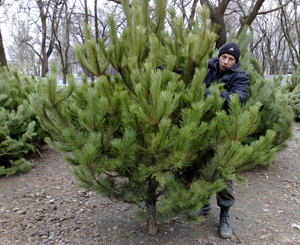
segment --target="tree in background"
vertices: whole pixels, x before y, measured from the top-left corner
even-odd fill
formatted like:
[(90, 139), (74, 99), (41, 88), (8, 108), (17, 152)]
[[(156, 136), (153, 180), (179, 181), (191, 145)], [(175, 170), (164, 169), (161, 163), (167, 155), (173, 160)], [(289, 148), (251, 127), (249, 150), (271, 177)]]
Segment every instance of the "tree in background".
[(300, 64), (298, 64), (297, 70), (292, 73), (291, 77), (287, 80), (285, 85), (283, 88), (283, 89), (287, 94), (288, 99), (288, 103), (290, 104), (294, 111), (295, 115), (295, 119), (299, 121), (300, 119)]
[[(27, 63), (26, 72), (31, 74), (44, 76), (48, 71), (49, 59), (53, 52), (54, 48), (55, 36), (57, 33), (60, 23), (62, 15), (63, 7), (66, 1), (57, 0), (53, 1), (45, 1), (39, 0), (33, 1), (21, 0), (13, 3), (13, 6), (8, 6), (7, 9), (11, 9), (13, 13), (9, 17), (13, 25), (7, 32), (11, 32), (15, 43), (10, 48), (13, 54), (10, 58), (13, 59), (13, 63), (17, 62), (24, 63), (18, 66), (20, 67)], [(36, 66), (40, 66), (38, 69), (30, 63), (34, 63)], [(39, 60), (36, 63), (34, 55)], [(41, 74), (34, 74), (39, 72), (40, 70)]]
[[(56, 0), (52, 1), (48, 0), (49, 1), (35, 0), (38, 7), (39, 12), (39, 16), (41, 23), (41, 31), (42, 36), (41, 45), (41, 55), (42, 69), (41, 76), (44, 77), (48, 71), (49, 67), (49, 61), (48, 63), (49, 58), (53, 51), (54, 41), (57, 30), (60, 23), (62, 13), (64, 4), (62, 3), (66, 1)], [(48, 30), (49, 27), (47, 23), (49, 21), (51, 22), (50, 29), (50, 34)], [(48, 44), (46, 43), (49, 39)], [(48, 17), (51, 16), (51, 18)]]
[[(7, 66), (7, 62), (4, 48), (2, 36), (1, 32), (1, 28), (0, 31), (0, 67), (5, 66)], [(3, 6), (4, 1), (5, 0), (0, 0), (0, 8), (1, 6), (2, 4)]]
[[(124, 26), (124, 14), (119, 0), (94, 1), (77, 0), (55, 1), (43, 1), (44, 11), (46, 15), (46, 31), (43, 31), (42, 19), (38, 8), (37, 1), (19, 0), (21, 1), (6, 0), (2, 9), (8, 10), (6, 25), (10, 23), (12, 17), (25, 23), (13, 22), (9, 29), (13, 34), (13, 42), (9, 42), (5, 36), (6, 57), (10, 62), (16, 64), (30, 74), (38, 75), (42, 73), (41, 65), (44, 61), (45, 49), (49, 60), (60, 60), (61, 64), (59, 75), (66, 74), (65, 47), (69, 46), (68, 59), (68, 72), (79, 74), (82, 70), (75, 57), (73, 50), (75, 43), (84, 43), (83, 32), (83, 23), (88, 21), (93, 30), (93, 37), (107, 38), (107, 32), (108, 22), (105, 13), (114, 13), (117, 25)], [(249, 24), (253, 35), (253, 39), (250, 44), (251, 50), (257, 59), (262, 63), (265, 74), (291, 73), (296, 69), (298, 53), (296, 46), (297, 41), (299, 17), (299, 7), (294, 0), (275, 1), (271, 0), (229, 0), (216, 1), (208, 0), (168, 0), (168, 6), (176, 6), (176, 11), (180, 11), (185, 25), (191, 28), (197, 15), (197, 7), (205, 5), (209, 7), (212, 20), (219, 25), (219, 38), (215, 47), (220, 47), (228, 39), (228, 33), (235, 31), (237, 35)], [(66, 35), (68, 29), (70, 33), (68, 46), (65, 39), (60, 38)], [(65, 5), (69, 11), (65, 15)], [(44, 32), (45, 40), (40, 38)], [(12, 56), (17, 50), (20, 54)], [(14, 7), (8, 6), (13, 2)], [(25, 26), (27, 31), (24, 30), (21, 26)], [(18, 37), (24, 37), (21, 41)], [(169, 26), (167, 21), (165, 27)], [(42, 45), (46, 40), (43, 49)], [(64, 23), (68, 23), (68, 28)], [(61, 4), (56, 6), (57, 2)], [(2, 36), (4, 28), (2, 28)]]
[(5, 54), (5, 50), (4, 49), (2, 36), (1, 32), (1, 28), (0, 30), (0, 66), (7, 66), (7, 62)]
[[(193, 29), (185, 28), (182, 19), (177, 17), (174, 10), (169, 10), (170, 29), (163, 29), (166, 15), (166, 1), (155, 1), (156, 6), (150, 8), (148, 1), (121, 1), (126, 18), (126, 26), (119, 33), (113, 16), (109, 18), (109, 40), (93, 40), (90, 29), (86, 29), (85, 42), (74, 49), (79, 61), (87, 70), (99, 78), (94, 82), (75, 86), (70, 76), (70, 85), (66, 88), (57, 88), (55, 71), (47, 76), (47, 82), (40, 81), (37, 87), (37, 94), (31, 96), (31, 104), (39, 116), (43, 126), (52, 136), (46, 141), (57, 149), (65, 153), (65, 158), (73, 167), (73, 173), (85, 189), (94, 190), (107, 197), (134, 204), (140, 209), (139, 215), (147, 220), (148, 233), (156, 234), (159, 217), (169, 218), (179, 214), (200, 209), (213, 194), (224, 188), (224, 180), (229, 179), (238, 181), (242, 180), (241, 171), (249, 169), (258, 164), (270, 164), (277, 150), (274, 143), (282, 144), (288, 136), (279, 134), (281, 124), (270, 128), (266, 122), (254, 136), (264, 115), (259, 112), (264, 107), (268, 108), (268, 101), (273, 94), (268, 92), (269, 86), (264, 86), (263, 77), (252, 77), (258, 80), (251, 91), (253, 98), (241, 109), (237, 95), (232, 97), (228, 114), (222, 109), (223, 101), (219, 94), (222, 89), (217, 83), (210, 88), (211, 95), (204, 99), (205, 87), (203, 81), (205, 74), (207, 61), (217, 38), (209, 18), (207, 7), (199, 12)], [(258, 69), (247, 50), (248, 39), (244, 38), (244, 42), (240, 43), (246, 65), (252, 68), (254, 75)], [(112, 66), (118, 74), (113, 76), (107, 73), (107, 66)], [(284, 127), (292, 123), (286, 119)], [(268, 113), (278, 113), (271, 109)], [(275, 141), (281, 137), (282, 142)], [(277, 115), (280, 120), (285, 119)]]
[[(242, 0), (222, 0), (217, 2), (210, 0), (195, 0), (191, 1), (181, 0), (174, 0), (173, 2), (178, 6), (183, 13), (183, 15), (187, 20), (189, 24), (192, 24), (193, 19), (195, 15), (195, 10), (198, 4), (205, 5), (209, 8), (210, 12), (210, 18), (219, 28), (217, 32), (219, 36), (215, 47), (219, 48), (225, 44), (227, 40), (228, 33), (232, 31), (232, 26), (237, 30), (237, 36), (241, 34), (244, 29), (251, 25), (256, 18), (260, 15), (265, 15), (278, 10), (287, 5), (290, 1), (276, 8), (271, 8), (265, 11), (260, 11), (264, 3), (268, 1), (264, 0), (254, 0), (250, 1), (246, 0), (240, 1)], [(188, 19), (186, 12), (186, 6), (191, 5), (191, 13)]]
[[(293, 1), (293, 3), (292, 7), (288, 8), (282, 8), (281, 11), (281, 15), (280, 20), (281, 28), (283, 31), (284, 36), (287, 41), (291, 56), (291, 62), (295, 69), (296, 71), (297, 67), (297, 66), (300, 62), (300, 27), (299, 29), (300, 23), (300, 15), (298, 11), (299, 11), (299, 2)], [(282, 3), (282, 0), (279, 0), (279, 3)]]
[(289, 99), (289, 103), (293, 109), (295, 114), (295, 118), (298, 122), (300, 119), (300, 85), (297, 85), (295, 89), (288, 95)]
[(34, 49), (38, 44), (40, 42), (37, 38), (30, 34), (31, 27), (29, 23), (21, 20), (17, 15), (11, 18), (14, 25), (14, 29), (9, 31), (10, 32), (14, 45), (8, 46), (7, 51), (11, 60), (16, 61), (23, 61), (21, 62), (13, 62), (14, 66), (18, 67), (19, 70), (25, 74), (37, 75), (40, 74), (41, 69), (40, 64), (41, 57), (39, 51)]
[(67, 74), (69, 74), (70, 70), (70, 66), (71, 61), (70, 58), (71, 40), (70, 42), (71, 36), (71, 27), (72, 29), (71, 21), (75, 7), (75, 3), (71, 6), (68, 5), (68, 1), (66, 0), (61, 4), (63, 4), (61, 8), (63, 12), (62, 11), (61, 20), (61, 24), (60, 26), (54, 34), (55, 38), (54, 46), (56, 47), (56, 50), (59, 57), (61, 66), (62, 68), (63, 80), (63, 84), (67, 84)]

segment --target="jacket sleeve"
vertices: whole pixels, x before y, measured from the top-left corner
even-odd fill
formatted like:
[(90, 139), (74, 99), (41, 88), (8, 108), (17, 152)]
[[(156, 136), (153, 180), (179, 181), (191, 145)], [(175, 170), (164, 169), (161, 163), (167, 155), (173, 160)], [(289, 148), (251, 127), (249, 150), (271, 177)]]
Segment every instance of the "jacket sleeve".
[(249, 94), (248, 89), (250, 80), (248, 74), (244, 73), (239, 73), (234, 76), (233, 75), (232, 80), (233, 80), (230, 87), (225, 91), (221, 92), (221, 97), (225, 98), (224, 106), (224, 110), (228, 108), (228, 103), (231, 95), (236, 94), (239, 96), (241, 104), (243, 104), (247, 98)]

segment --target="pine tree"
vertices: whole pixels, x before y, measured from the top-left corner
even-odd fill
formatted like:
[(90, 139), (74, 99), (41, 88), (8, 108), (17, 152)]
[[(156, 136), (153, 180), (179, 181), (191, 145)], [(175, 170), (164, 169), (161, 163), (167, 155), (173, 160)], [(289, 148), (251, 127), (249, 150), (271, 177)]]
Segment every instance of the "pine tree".
[(34, 151), (34, 148), (30, 141), (36, 136), (35, 129), (36, 122), (34, 119), (34, 114), (28, 102), (26, 97), (31, 90), (29, 85), (25, 86), (23, 83), (31, 82), (19, 78), (19, 73), (16, 71), (9, 72), (6, 68), (1, 68), (0, 71), (0, 175), (8, 175), (29, 170), (31, 163), (24, 159), (24, 156), (30, 151)]
[[(109, 42), (92, 40), (90, 29), (86, 29), (86, 40), (84, 45), (75, 47), (75, 51), (79, 61), (88, 71), (98, 77), (96, 81), (75, 86), (74, 81), (69, 77), (70, 85), (66, 88), (57, 88), (55, 71), (48, 75), (46, 83), (40, 81), (37, 87), (37, 94), (30, 96), (31, 104), (39, 116), (43, 126), (52, 136), (46, 141), (55, 148), (65, 153), (65, 158), (73, 167), (73, 173), (84, 188), (96, 191), (105, 196), (136, 205), (140, 210), (140, 216), (146, 218), (149, 233), (153, 234), (157, 232), (157, 223), (159, 218), (167, 218), (201, 208), (213, 194), (224, 188), (224, 180), (243, 180), (241, 172), (258, 164), (270, 164), (277, 150), (272, 146), (277, 131), (269, 130), (261, 131), (259, 136), (251, 138), (260, 125), (260, 102), (250, 104), (246, 107), (241, 107), (237, 96), (233, 96), (229, 104), (229, 112), (222, 111), (223, 101), (219, 94), (222, 89), (218, 83), (212, 86), (208, 97), (204, 99), (205, 87), (203, 81), (206, 71), (207, 62), (217, 37), (209, 18), (209, 11), (205, 8), (200, 11), (194, 29), (190, 30), (185, 27), (181, 18), (177, 17), (174, 10), (169, 11), (170, 29), (163, 30), (166, 14), (166, 1), (156, 1), (155, 11), (151, 12), (147, 1), (122, 1), (127, 24), (119, 35), (112, 15), (109, 19), (110, 31)], [(109, 65), (119, 74), (113, 76), (105, 73)]]
[(244, 107), (248, 110), (251, 106), (255, 105), (259, 107), (259, 114), (260, 122), (255, 133), (250, 136), (247, 140), (248, 143), (259, 139), (260, 136), (265, 134), (268, 129), (272, 129), (275, 133), (275, 138), (272, 145), (278, 150), (284, 150), (287, 146), (286, 141), (292, 137), (292, 132), (294, 116), (293, 109), (288, 103), (288, 98), (284, 93), (282, 89), (281, 82), (282, 76), (280, 75), (272, 81), (264, 78), (263, 70), (260, 64), (251, 54), (248, 50), (249, 45), (252, 39), (251, 35), (246, 28), (245, 28), (236, 41), (234, 38), (236, 33), (231, 33), (228, 40), (235, 41), (239, 45), (241, 52), (240, 63), (241, 61), (242, 68), (250, 74), (250, 78), (249, 97)]
[(293, 91), (288, 95), (289, 103), (293, 109), (295, 114), (295, 119), (299, 121), (300, 119), (300, 84), (298, 85), (297, 85)]
[(287, 80), (285, 84), (284, 89), (288, 92), (293, 92), (294, 88), (295, 90), (297, 86), (300, 85), (300, 64), (298, 64), (297, 68), (292, 74), (290, 78), (288, 79)]
[(285, 92), (287, 96), (289, 105), (292, 107), (295, 114), (295, 119), (299, 121), (300, 119), (300, 64), (298, 64), (297, 69), (297, 70), (292, 73), (291, 77), (287, 80), (285, 85), (283, 88), (283, 92)]
[(297, 70), (293, 72), (291, 77), (287, 80), (283, 90), (287, 95), (289, 105), (292, 107), (295, 114), (295, 119), (299, 121), (300, 119), (300, 64), (298, 64), (297, 69)]

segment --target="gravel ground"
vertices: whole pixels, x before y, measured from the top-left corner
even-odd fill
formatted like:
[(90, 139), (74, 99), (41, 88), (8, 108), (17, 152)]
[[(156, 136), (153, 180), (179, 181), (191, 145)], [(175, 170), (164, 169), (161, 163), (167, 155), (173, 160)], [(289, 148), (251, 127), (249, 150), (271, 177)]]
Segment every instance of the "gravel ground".
[(203, 222), (196, 224), (188, 223), (181, 219), (177, 218), (161, 223), (158, 234), (149, 236), (146, 232), (144, 223), (136, 219), (134, 215), (134, 209), (129, 205), (119, 202), (113, 202), (92, 192), (87, 192), (79, 188), (70, 173), (68, 165), (62, 161), (61, 154), (49, 149), (43, 150), (41, 158), (35, 158), (35, 166), (29, 173), (0, 178), (0, 245), (21, 244), (119, 244), (164, 244), (168, 245), (187, 244), (255, 244), (260, 245), (283, 244), (300, 245), (300, 197), (299, 192), (300, 178), (300, 123), (295, 123), (294, 130), (294, 138), (289, 143), (289, 147), (284, 151), (279, 153), (271, 167), (259, 167), (244, 174), (248, 179), (248, 183), (241, 186), (235, 186), (236, 204), (231, 210), (231, 222), (234, 228), (234, 236), (229, 240), (224, 240), (218, 237), (218, 217), (219, 211), (214, 197), (212, 201), (213, 207), (212, 212)]

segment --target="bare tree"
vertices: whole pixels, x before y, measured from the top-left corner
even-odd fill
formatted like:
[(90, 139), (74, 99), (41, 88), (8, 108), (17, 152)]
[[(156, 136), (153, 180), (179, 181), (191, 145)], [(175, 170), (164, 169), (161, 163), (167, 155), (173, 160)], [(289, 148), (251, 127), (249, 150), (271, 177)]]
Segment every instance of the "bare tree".
[[(240, 28), (237, 35), (240, 35), (243, 30), (245, 27), (246, 26), (250, 26), (255, 18), (258, 14), (258, 12), (262, 6), (262, 4), (266, 1), (264, 0), (257, 0), (253, 7), (252, 8), (248, 15), (245, 15), (240, 18)], [(241, 7), (240, 3), (239, 4)]]
[[(39, 10), (41, 23), (42, 43), (41, 41), (42, 71), (42, 77), (44, 77), (48, 71), (48, 62), (49, 58), (53, 51), (54, 41), (55, 37), (61, 18), (63, 8), (63, 4), (61, 0), (47, 0), (49, 1), (36, 0)], [(47, 21), (51, 22), (50, 28), (51, 28), (50, 34), (47, 33), (48, 29)], [(47, 40), (49, 40), (48, 45), (47, 44)]]
[[(240, 18), (240, 28), (238, 32), (238, 35), (241, 34), (241, 33), (246, 26), (250, 26), (254, 20), (258, 15), (266, 15), (272, 12), (277, 11), (281, 9), (287, 5), (290, 1), (288, 1), (284, 4), (281, 3), (281, 5), (277, 7), (264, 11), (259, 12), (265, 0), (257, 0), (256, 2), (251, 9), (249, 13), (250, 14), (245, 14), (244, 10), (243, 12), (244, 14), (245, 15)], [(241, 10), (243, 9), (242, 5), (240, 1), (237, 1), (237, 3)]]
[[(277, 11), (286, 5), (287, 3), (281, 5), (275, 8), (271, 8), (267, 10), (259, 12), (263, 5), (266, 0), (254, 0), (250, 1), (232, 0), (221, 0), (217, 1), (206, 0), (202, 0), (199, 2), (203, 5), (207, 5), (211, 12), (211, 20), (219, 26), (219, 32), (218, 30), (219, 39), (217, 40), (216, 47), (219, 48), (226, 43), (227, 39), (228, 27), (228, 21), (226, 21), (227, 16), (232, 15), (238, 16), (239, 22), (237, 36), (240, 35), (243, 30), (246, 26), (250, 26), (258, 15), (265, 15), (272, 12)], [(236, 23), (236, 19), (233, 21)]]
[[(278, 1), (277, 6), (271, 1), (272, 7), (271, 12), (269, 6), (264, 10), (258, 13), (257, 17), (252, 24), (252, 30), (254, 43), (252, 49), (254, 56), (260, 60), (266, 74), (291, 73), (296, 68), (295, 65), (297, 62), (295, 51), (289, 44), (287, 36), (289, 35), (293, 45), (297, 46), (299, 38), (297, 30), (295, 15), (297, 11), (297, 6), (295, 6), (293, 1)], [(296, 47), (296, 53), (300, 54)], [(284, 16), (282, 12), (286, 13)], [(299, 16), (298, 18), (298, 24), (299, 22)]]
[[(7, 66), (7, 62), (4, 48), (2, 36), (1, 32), (1, 28), (0, 30), (0, 66)], [(0, 7), (4, 4), (4, 0), (0, 0)]]
[(99, 34), (98, 18), (98, 1), (96, 0), (94, 0), (94, 18), (95, 32), (96, 42), (98, 42)]
[[(77, 43), (84, 44), (84, 23), (88, 23), (92, 29), (94, 37), (106, 40), (109, 38), (107, 14), (113, 13), (116, 17), (118, 28), (123, 28), (124, 22), (124, 15), (121, 8), (121, 1), (115, 0), (98, 1), (76, 0), (37, 0), (33, 1), (25, 0), (19, 0), (17, 4), (23, 4), (20, 8), (27, 18), (22, 26), (18, 21), (14, 24), (18, 28), (12, 28), (15, 48), (8, 48), (10, 56), (14, 56), (17, 61), (22, 64), (19, 68), (34, 67), (34, 74), (38, 73), (38, 59), (40, 64), (43, 77), (48, 70), (48, 61), (50, 56), (60, 61), (62, 72), (65, 75), (78, 67), (72, 48)], [(246, 26), (250, 26), (253, 36), (253, 41), (250, 47), (253, 53), (261, 62), (265, 71), (269, 73), (275, 73), (279, 71), (286, 72), (299, 62), (299, 7), (296, 0), (217, 0), (169, 0), (169, 6), (175, 6), (176, 10), (181, 12), (185, 25), (189, 28), (193, 28), (194, 20), (197, 16), (197, 8), (204, 4), (209, 8), (212, 21), (219, 26), (218, 32), (219, 36), (216, 47), (221, 47), (227, 40), (227, 34), (234, 31), (238, 36)], [(54, 53), (55, 57), (50, 55)]]
[[(297, 69), (297, 66), (300, 61), (300, 27), (299, 29), (300, 21), (300, 16), (298, 11), (299, 5), (300, 4), (293, 0), (293, 4), (290, 8), (286, 7), (281, 9), (281, 15), (280, 22), (283, 33), (285, 38), (287, 42), (291, 57), (291, 62), (295, 69)], [(282, 4), (281, 0), (278, 1)]]
[(7, 50), (11, 59), (16, 62), (15, 64), (21, 71), (35, 75), (40, 75), (40, 67), (41, 62), (40, 52), (33, 47), (38, 47), (40, 42), (37, 37), (31, 34), (30, 25), (26, 19), (19, 18), (16, 14), (12, 19), (12, 24), (15, 28), (10, 28), (9, 33), (13, 41), (13, 44), (7, 46)]
[(7, 66), (7, 62), (5, 52), (2, 38), (1, 29), (0, 30), (0, 66)]
[(88, 24), (89, 22), (89, 14), (87, 0), (84, 0), (84, 9), (85, 19), (85, 23)]
[(69, 72), (69, 68), (71, 63), (70, 58), (70, 52), (71, 44), (70, 44), (71, 20), (72, 19), (76, 1), (72, 2), (72, 6), (69, 6), (70, 2), (67, 0), (63, 0), (61, 9), (63, 10), (63, 13), (61, 17), (61, 23), (60, 27), (54, 34), (55, 36), (55, 40), (54, 45), (56, 49), (60, 62), (62, 68), (63, 80), (63, 84), (67, 84), (67, 77), (66, 77)]

